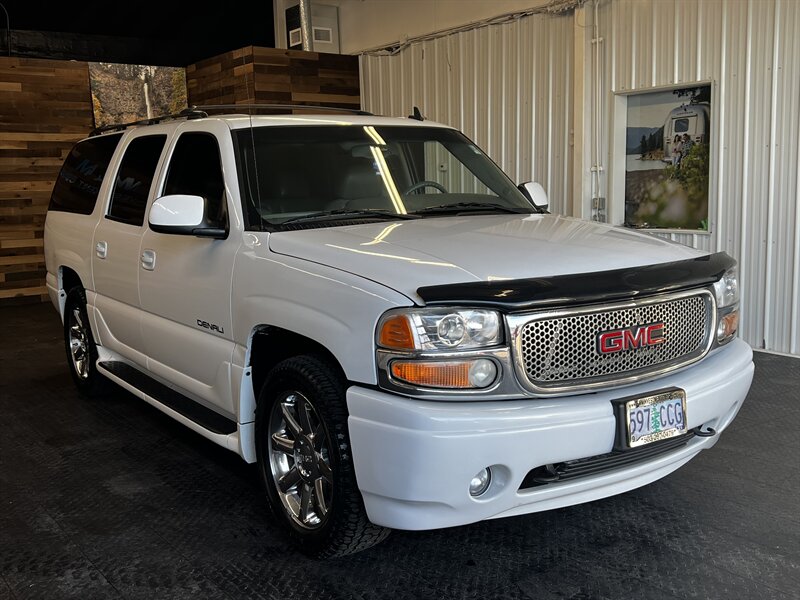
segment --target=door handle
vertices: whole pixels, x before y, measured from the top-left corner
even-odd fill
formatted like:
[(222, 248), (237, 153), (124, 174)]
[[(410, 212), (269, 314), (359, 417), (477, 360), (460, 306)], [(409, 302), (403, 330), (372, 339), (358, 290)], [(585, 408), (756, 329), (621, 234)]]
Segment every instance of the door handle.
[(96, 250), (96, 256), (101, 259), (105, 259), (107, 255), (107, 250), (108, 246), (106, 241), (99, 241), (96, 244), (95, 252)]
[(141, 257), (141, 264), (143, 269), (151, 271), (154, 270), (155, 266), (156, 259), (156, 255), (155, 251), (151, 250), (143, 250)]

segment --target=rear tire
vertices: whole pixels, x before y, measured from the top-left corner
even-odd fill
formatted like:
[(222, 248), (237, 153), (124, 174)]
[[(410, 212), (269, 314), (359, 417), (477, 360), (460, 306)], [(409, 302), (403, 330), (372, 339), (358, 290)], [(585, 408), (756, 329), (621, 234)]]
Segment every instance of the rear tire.
[(101, 395), (108, 390), (109, 380), (99, 373), (96, 365), (98, 357), (97, 347), (92, 332), (86, 307), (86, 298), (84, 290), (80, 287), (75, 287), (68, 292), (65, 303), (64, 316), (64, 337), (68, 366), (75, 385), (82, 394), (92, 397)]
[(298, 356), (282, 361), (270, 372), (260, 393), (256, 415), (256, 445), (259, 476), (276, 519), (291, 539), (305, 554), (319, 558), (337, 557), (355, 553), (373, 546), (386, 538), (391, 530), (369, 523), (356, 481), (349, 441), (344, 380), (335, 367), (321, 356)]

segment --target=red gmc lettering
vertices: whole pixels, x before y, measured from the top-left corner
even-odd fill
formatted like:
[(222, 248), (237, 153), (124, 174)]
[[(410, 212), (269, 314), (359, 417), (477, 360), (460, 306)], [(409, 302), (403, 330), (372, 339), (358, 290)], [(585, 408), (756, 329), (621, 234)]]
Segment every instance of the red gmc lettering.
[(603, 354), (613, 353), (625, 350), (660, 344), (665, 341), (663, 323), (655, 323), (642, 326), (635, 326), (627, 329), (605, 332), (598, 335), (598, 351)]
[(653, 345), (662, 343), (666, 341), (664, 335), (664, 323), (657, 323), (646, 326), (647, 332), (647, 338), (646, 345)]
[(603, 353), (611, 353), (621, 351), (623, 348), (623, 332), (619, 331), (602, 333), (599, 338), (600, 352)]

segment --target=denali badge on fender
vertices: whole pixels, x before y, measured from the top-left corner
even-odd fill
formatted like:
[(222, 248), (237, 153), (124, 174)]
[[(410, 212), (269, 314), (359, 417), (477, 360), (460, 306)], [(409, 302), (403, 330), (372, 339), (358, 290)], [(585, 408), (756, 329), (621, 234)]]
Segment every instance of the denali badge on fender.
[(224, 329), (215, 324), (207, 322), (203, 320), (197, 319), (197, 325), (204, 328), (217, 332), (224, 335)]
[(661, 344), (666, 341), (664, 334), (664, 323), (659, 322), (645, 325), (636, 325), (629, 328), (602, 332), (598, 334), (597, 341), (597, 349), (600, 354), (608, 354), (633, 349)]

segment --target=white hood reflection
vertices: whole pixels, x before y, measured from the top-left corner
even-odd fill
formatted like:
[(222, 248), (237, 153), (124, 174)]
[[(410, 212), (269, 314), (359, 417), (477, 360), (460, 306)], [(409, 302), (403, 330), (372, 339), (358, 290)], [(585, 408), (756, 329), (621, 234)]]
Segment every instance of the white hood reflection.
[(629, 268), (693, 258), (705, 253), (645, 234), (563, 216), (535, 215), (477, 215), (421, 219), (409, 221), (320, 228), (271, 233), (268, 244), (273, 252), (324, 264), (380, 283), (416, 299), (416, 290), (422, 286), (479, 281), (511, 280)]

